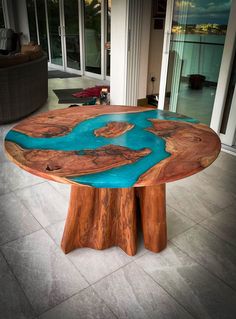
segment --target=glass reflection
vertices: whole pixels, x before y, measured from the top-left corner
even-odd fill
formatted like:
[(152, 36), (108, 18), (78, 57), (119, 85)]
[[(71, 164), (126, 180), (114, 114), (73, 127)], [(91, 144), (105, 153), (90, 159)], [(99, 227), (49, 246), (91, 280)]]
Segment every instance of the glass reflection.
[(84, 35), (85, 47), (85, 70), (94, 73), (101, 74), (101, 0), (84, 0), (84, 25), (85, 31)]

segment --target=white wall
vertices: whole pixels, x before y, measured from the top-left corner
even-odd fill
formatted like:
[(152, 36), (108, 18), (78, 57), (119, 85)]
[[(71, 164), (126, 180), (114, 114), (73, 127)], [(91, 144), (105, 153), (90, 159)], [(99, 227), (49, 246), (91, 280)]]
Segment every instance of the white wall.
[(127, 104), (132, 105), (137, 105), (137, 99), (146, 97), (147, 89), (148, 63), (151, 13), (151, 0), (146, 0), (145, 2), (142, 0), (112, 0), (111, 17), (111, 100), (111, 104), (116, 105), (123, 105)]
[[(164, 30), (155, 30), (153, 25), (154, 23), (154, 19), (152, 19), (151, 30), (150, 40), (149, 61), (148, 69), (147, 86), (147, 93), (150, 94), (155, 93), (159, 93), (160, 79), (161, 68), (162, 56), (163, 44), (164, 34)], [(155, 77), (155, 82), (151, 82), (151, 77)]]
[(27, 12), (26, 1), (24, 0), (14, 0), (13, 3), (15, 15), (15, 22), (16, 32), (22, 32), (21, 41), (22, 44), (27, 43), (28, 43), (30, 39), (28, 23), (28, 17)]
[(28, 43), (29, 41), (29, 35), (28, 20), (26, 4), (26, 0), (3, 0), (4, 12), (5, 23), (7, 28), (11, 28), (12, 29), (16, 32), (21, 32), (23, 33), (21, 37), (21, 43)]
[(112, 0), (111, 15), (111, 76), (110, 80), (111, 92), (111, 105), (124, 105), (125, 103), (126, 84), (127, 66), (127, 52), (128, 30), (128, 0)]
[[(231, 71), (233, 66), (233, 62), (235, 54), (236, 44), (236, 21), (235, 17), (236, 7), (236, 0), (232, 1), (232, 4), (228, 24), (223, 54), (220, 70), (216, 93), (212, 114), (210, 127), (218, 133), (220, 132), (228, 90), (230, 79)], [(220, 134), (221, 142), (225, 144), (230, 146), (235, 144), (236, 134), (236, 92), (235, 90), (231, 105), (229, 117), (225, 134)]]
[(15, 32), (15, 22), (14, 11), (13, 0), (3, 0), (4, 13), (5, 23), (6, 28), (10, 28), (14, 30)]
[(146, 98), (147, 92), (148, 75), (149, 57), (150, 34), (151, 28), (151, 9), (152, 1), (150, 0), (146, 0), (144, 5), (143, 6), (142, 15), (141, 36), (141, 44), (139, 60), (139, 68), (140, 66), (139, 73), (138, 94), (137, 98), (139, 99)]

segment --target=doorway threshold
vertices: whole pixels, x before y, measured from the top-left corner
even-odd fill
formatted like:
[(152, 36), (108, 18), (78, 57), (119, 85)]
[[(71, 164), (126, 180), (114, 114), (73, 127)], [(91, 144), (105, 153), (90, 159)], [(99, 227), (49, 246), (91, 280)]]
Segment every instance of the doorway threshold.
[(222, 143), (222, 148), (221, 150), (232, 155), (236, 156), (236, 145), (230, 146), (223, 144)]

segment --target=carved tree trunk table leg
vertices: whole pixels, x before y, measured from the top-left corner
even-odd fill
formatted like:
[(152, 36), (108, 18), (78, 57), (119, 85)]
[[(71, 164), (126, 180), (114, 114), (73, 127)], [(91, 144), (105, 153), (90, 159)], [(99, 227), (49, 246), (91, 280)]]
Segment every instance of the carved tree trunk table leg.
[(138, 189), (138, 193), (140, 200), (140, 204), (142, 224), (144, 241), (145, 248), (149, 249), (153, 252), (159, 252), (165, 248), (167, 244), (167, 237), (166, 214), (166, 210), (165, 187), (165, 183), (157, 186), (152, 186), (142, 187)]
[(70, 204), (61, 245), (64, 252), (68, 253), (76, 248), (87, 247), (98, 249), (104, 249), (113, 246), (118, 246), (122, 249), (129, 255), (135, 255), (136, 251), (137, 232), (136, 219), (136, 209), (135, 188), (110, 189), (106, 188), (97, 188), (81, 187), (72, 185), (71, 190)]
[(77, 248), (88, 247), (96, 249), (105, 249), (114, 246), (118, 246), (129, 255), (135, 255), (137, 242), (137, 229), (136, 220), (137, 194), (140, 202), (142, 224), (145, 247), (154, 252), (158, 252), (164, 249), (167, 243), (166, 216), (165, 184), (162, 185), (136, 188), (122, 188), (118, 189), (98, 188), (80, 187), (75, 185), (71, 187), (71, 193), (69, 209), (61, 245), (64, 252), (67, 253)]

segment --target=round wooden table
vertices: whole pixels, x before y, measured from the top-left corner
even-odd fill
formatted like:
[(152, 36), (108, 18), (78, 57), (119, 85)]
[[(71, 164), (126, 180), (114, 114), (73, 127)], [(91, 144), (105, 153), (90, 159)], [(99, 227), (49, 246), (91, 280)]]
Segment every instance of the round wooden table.
[(7, 134), (5, 142), (5, 149), (9, 158), (20, 167), (31, 173), (53, 181), (71, 184), (71, 194), (68, 214), (61, 244), (62, 250), (67, 253), (78, 247), (88, 247), (96, 249), (103, 249), (113, 246), (118, 246), (129, 255), (134, 255), (136, 251), (137, 232), (136, 211), (140, 208), (145, 248), (157, 253), (164, 249), (167, 243), (165, 188), (165, 183), (186, 177), (198, 172), (210, 165), (218, 156), (221, 145), (218, 136), (208, 127), (195, 120), (175, 113), (157, 110), (152, 108), (117, 106), (97, 106), (71, 107), (70, 108), (52, 111), (27, 118), (18, 124)]

